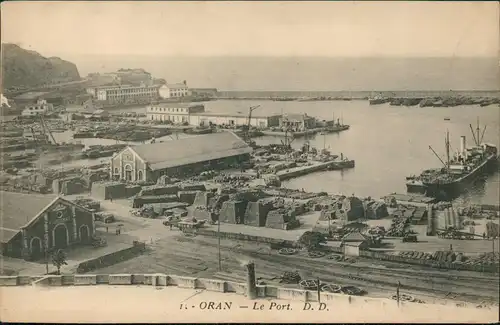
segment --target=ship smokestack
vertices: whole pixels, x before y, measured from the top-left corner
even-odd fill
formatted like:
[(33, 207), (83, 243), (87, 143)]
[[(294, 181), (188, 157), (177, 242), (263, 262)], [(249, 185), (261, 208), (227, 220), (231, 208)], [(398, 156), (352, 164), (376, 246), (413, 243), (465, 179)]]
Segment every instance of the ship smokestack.
[(461, 136), (460, 147), (461, 154), (463, 158), (466, 158), (467, 153), (466, 148), (466, 138), (465, 136)]

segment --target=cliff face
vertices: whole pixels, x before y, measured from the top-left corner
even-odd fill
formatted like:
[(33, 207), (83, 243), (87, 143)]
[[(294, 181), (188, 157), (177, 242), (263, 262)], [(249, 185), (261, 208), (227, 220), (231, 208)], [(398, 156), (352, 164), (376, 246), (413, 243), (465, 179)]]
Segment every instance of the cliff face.
[(14, 44), (2, 44), (2, 81), (4, 90), (13, 87), (33, 87), (56, 83), (80, 80), (80, 76), (76, 65), (72, 63), (56, 57), (45, 58), (35, 51), (26, 50)]

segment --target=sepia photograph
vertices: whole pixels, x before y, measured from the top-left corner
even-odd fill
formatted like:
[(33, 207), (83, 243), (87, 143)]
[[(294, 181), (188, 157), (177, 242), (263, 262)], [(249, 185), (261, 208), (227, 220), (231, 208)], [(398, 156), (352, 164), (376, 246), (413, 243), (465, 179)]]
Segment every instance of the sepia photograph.
[(494, 1), (7, 1), (1, 3), (0, 218), (0, 321), (5, 322), (95, 323), (342, 323), (495, 323), (499, 321), (500, 227), (500, 2)]

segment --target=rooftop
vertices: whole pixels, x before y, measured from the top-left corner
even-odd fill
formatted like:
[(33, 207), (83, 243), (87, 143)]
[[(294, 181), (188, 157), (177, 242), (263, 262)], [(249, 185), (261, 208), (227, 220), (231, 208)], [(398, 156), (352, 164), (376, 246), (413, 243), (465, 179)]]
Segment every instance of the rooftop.
[(186, 88), (187, 86), (186, 84), (182, 83), (171, 83), (173, 84), (167, 83), (166, 85), (167, 87), (172, 89), (173, 88)]
[(284, 116), (283, 114), (283, 119), (286, 120), (298, 121), (302, 121), (304, 120), (314, 118), (305, 114), (285, 114)]
[(217, 159), (244, 154), (252, 152), (252, 148), (247, 145), (243, 140), (231, 132), (221, 132), (212, 134), (164, 142), (134, 146), (131, 147), (142, 159), (149, 163), (152, 170), (157, 170)]
[(162, 107), (171, 108), (185, 108), (194, 107), (205, 106), (201, 103), (180, 103), (164, 102), (161, 102), (157, 103), (151, 104), (152, 107), (159, 107), (164, 108)]
[[(239, 117), (244, 118), (248, 118), (248, 112), (240, 112), (242, 111), (228, 113), (216, 112), (207, 111), (203, 112), (193, 113), (190, 115), (201, 116), (208, 116), (229, 117), (235, 117), (235, 118)], [(265, 118), (273, 116), (279, 116), (282, 115), (278, 113), (266, 114), (260, 114), (262, 115), (254, 114), (252, 112), (252, 118)]]
[(359, 232), (351, 232), (343, 237), (343, 241), (356, 242), (362, 242), (366, 240), (366, 238)]
[(111, 89), (109, 90), (116, 89), (126, 89), (145, 88), (158, 88), (158, 85), (150, 85), (152, 86), (146, 85), (109, 85), (107, 86), (102, 86), (92, 87), (90, 88), (95, 88), (98, 90), (102, 90)]
[(1, 202), (0, 209), (0, 218), (1, 222), (0, 231), (0, 242), (7, 242), (15, 236), (19, 232), (21, 227), (25, 225), (51, 203), (57, 198), (53, 195), (42, 195), (26, 194), (11, 192), (0, 191)]

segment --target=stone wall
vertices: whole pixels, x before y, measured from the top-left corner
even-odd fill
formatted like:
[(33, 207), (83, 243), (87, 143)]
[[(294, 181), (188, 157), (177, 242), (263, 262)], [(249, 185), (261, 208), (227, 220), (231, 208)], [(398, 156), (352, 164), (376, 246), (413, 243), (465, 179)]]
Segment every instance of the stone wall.
[(93, 259), (85, 261), (79, 264), (77, 269), (77, 273), (81, 274), (95, 270), (101, 268), (113, 265), (120, 262), (133, 258), (142, 253), (145, 249), (145, 244), (138, 242), (131, 247), (118, 251)]
[[(247, 290), (247, 283), (240, 283), (229, 281), (162, 274), (120, 274), (98, 275), (86, 275), (76, 274), (74, 275), (50, 275), (41, 277), (39, 276), (0, 276), (0, 286), (20, 286), (24, 285), (41, 286), (82, 286), (101, 285), (105, 284), (112, 285), (138, 285), (165, 286), (176, 286), (181, 288), (198, 289), (223, 293), (233, 293), (245, 295)], [(317, 292), (298, 289), (280, 287), (265, 285), (257, 285), (257, 292), (259, 297), (266, 297), (307, 302), (313, 302), (318, 301)], [(325, 302), (345, 303), (348, 304), (357, 301), (377, 301), (387, 303), (395, 303), (394, 301), (386, 299), (348, 296), (349, 295), (321, 292), (321, 300)]]

